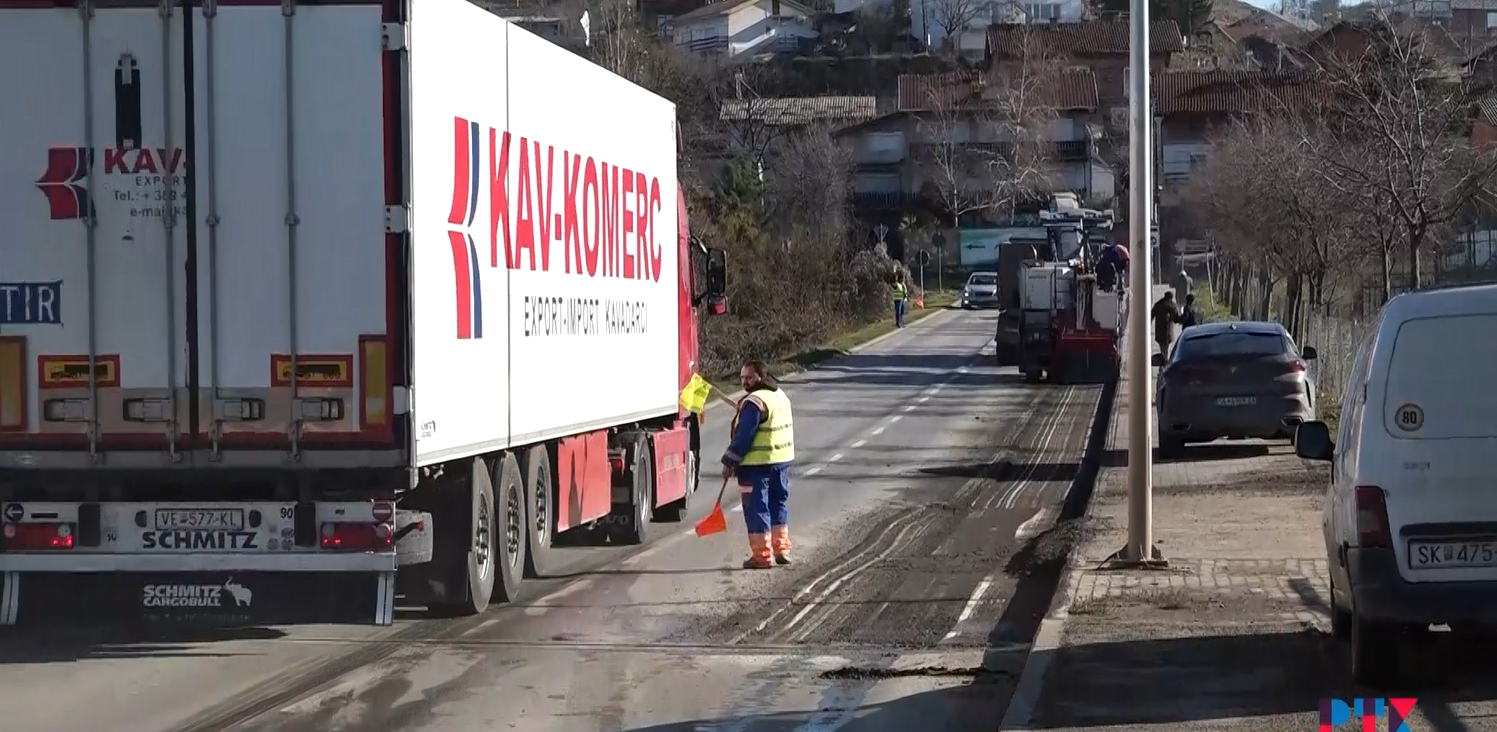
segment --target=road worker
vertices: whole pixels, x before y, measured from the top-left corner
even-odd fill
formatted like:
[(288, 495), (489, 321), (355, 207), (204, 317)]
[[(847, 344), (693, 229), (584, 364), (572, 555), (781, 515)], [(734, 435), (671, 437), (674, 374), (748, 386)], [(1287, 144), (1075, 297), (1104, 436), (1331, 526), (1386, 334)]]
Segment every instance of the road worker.
[(795, 456), (791, 402), (761, 361), (748, 361), (741, 369), (741, 385), (747, 393), (741, 400), (733, 421), (731, 443), (722, 458), (724, 480), (736, 475), (741, 494), (751, 554), (743, 564), (745, 569), (761, 569), (790, 564), (790, 540), (788, 530), (788, 502), (790, 482), (790, 468)]
[(904, 328), (905, 321), (907, 300), (907, 288), (901, 273), (895, 280), (893, 286), (893, 295), (895, 319), (895, 328)]

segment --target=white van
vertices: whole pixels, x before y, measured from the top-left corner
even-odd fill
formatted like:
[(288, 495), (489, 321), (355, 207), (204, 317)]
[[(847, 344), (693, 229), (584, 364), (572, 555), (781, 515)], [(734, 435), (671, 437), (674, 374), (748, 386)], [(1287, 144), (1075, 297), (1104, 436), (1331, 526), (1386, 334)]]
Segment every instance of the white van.
[(1452, 629), (1497, 623), (1497, 383), (1497, 284), (1413, 292), (1390, 300), (1359, 347), (1341, 404), (1339, 434), (1332, 438), (1324, 422), (1306, 422), (1298, 428), (1294, 442), (1300, 457), (1331, 462), (1331, 479), (1322, 523), (1330, 562), (1333, 636), (1350, 642), (1352, 675), (1359, 684), (1395, 682), (1400, 642), (1434, 624), (1449, 624)]

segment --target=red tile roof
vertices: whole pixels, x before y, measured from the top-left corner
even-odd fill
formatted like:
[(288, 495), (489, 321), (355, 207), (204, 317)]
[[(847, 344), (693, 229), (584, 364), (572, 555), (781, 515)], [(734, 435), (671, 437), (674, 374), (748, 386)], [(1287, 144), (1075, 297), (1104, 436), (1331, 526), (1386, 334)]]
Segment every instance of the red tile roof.
[[(936, 107), (961, 107), (980, 108), (985, 90), (1001, 88), (1003, 81), (991, 72), (958, 72), (939, 74), (901, 74), (898, 79), (898, 112), (926, 111)], [(1062, 111), (1089, 111), (1097, 108), (1097, 92), (1095, 78), (1091, 70), (1086, 68), (1071, 68), (1059, 73), (1054, 81), (1037, 86), (1035, 103)]]
[(1211, 114), (1230, 114), (1251, 111), (1269, 111), (1281, 107), (1297, 107), (1306, 105), (1315, 99), (1329, 97), (1329, 89), (1304, 72), (1281, 72), (1254, 70), (1210, 70), (1206, 71), (1168, 71), (1152, 79), (1155, 113), (1162, 115), (1186, 113)]
[[(1027, 43), (1037, 44), (1048, 54), (1079, 56), (1113, 55), (1128, 54), (1131, 46), (1130, 23), (1111, 20), (1090, 20), (1072, 23), (995, 25), (989, 29), (987, 41), (988, 55), (1012, 58), (1023, 54)], [(1150, 53), (1177, 53), (1184, 49), (1182, 34), (1174, 20), (1152, 21), (1150, 29)]]

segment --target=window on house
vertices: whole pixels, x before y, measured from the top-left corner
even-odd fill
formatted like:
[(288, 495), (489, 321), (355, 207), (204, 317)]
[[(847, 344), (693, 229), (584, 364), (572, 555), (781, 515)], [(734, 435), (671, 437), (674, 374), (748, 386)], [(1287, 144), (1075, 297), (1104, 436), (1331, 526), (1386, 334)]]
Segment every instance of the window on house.
[(671, 15), (661, 15), (657, 17), (657, 29), (659, 32), (666, 33), (672, 30), (674, 17)]
[(1131, 79), (1130, 70), (1131, 66), (1125, 66), (1123, 70), (1122, 83), (1123, 88), (1122, 90), (1123, 98), (1127, 100), (1130, 96)]
[(1497, 12), (1490, 11), (1486, 13), (1485, 27), (1489, 30), (1497, 29)]
[(1060, 15), (1060, 5), (1053, 3), (1028, 3), (1025, 7), (1025, 11), (1027, 18), (1030, 22), (1046, 22), (1059, 19)]

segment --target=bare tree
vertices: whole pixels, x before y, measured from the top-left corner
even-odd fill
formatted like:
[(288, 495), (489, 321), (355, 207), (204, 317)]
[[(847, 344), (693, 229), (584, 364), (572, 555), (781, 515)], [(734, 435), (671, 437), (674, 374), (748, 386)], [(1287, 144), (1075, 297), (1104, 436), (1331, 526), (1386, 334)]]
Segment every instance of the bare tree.
[[(1219, 251), (1235, 264), (1231, 289), (1252, 290), (1253, 308), (1260, 317), (1267, 317), (1274, 284), (1282, 279), (1286, 285), (1282, 319), (1299, 336), (1311, 311), (1327, 309), (1339, 282), (1335, 275), (1354, 269), (1366, 252), (1357, 234), (1362, 215), (1352, 197), (1327, 187), (1315, 159), (1327, 148), (1340, 142), (1323, 127), (1304, 115), (1253, 115), (1238, 120), (1212, 143), (1206, 163), (1185, 188), (1185, 198), (1201, 212)], [(1240, 306), (1248, 293), (1227, 293)]]
[(979, 212), (1005, 213), (1023, 196), (1049, 190), (1053, 181), (1054, 125), (1064, 101), (1065, 74), (1090, 72), (1069, 71), (1059, 62), (1036, 51), (991, 71), (930, 76), (925, 93), (926, 101), (917, 118), (919, 187), (938, 198), (955, 228), (963, 215)]
[(763, 168), (772, 148), (783, 135), (787, 115), (786, 101), (772, 94), (777, 82), (775, 69), (767, 64), (750, 63), (716, 68), (698, 77), (709, 82), (707, 87), (718, 111), (718, 135), (727, 144), (726, 154), (745, 157), (757, 167)]
[[(1323, 61), (1324, 78), (1331, 90), (1329, 127), (1343, 144), (1312, 147), (1330, 185), (1356, 196), (1366, 204), (1384, 207), (1396, 232), (1396, 242), (1408, 258), (1410, 287), (1423, 286), (1421, 254), (1434, 244), (1433, 237), (1451, 227), (1477, 200), (1487, 196), (1497, 165), (1497, 156), (1472, 149), (1466, 130), (1476, 90), (1438, 63), (1439, 55), (1424, 31), (1383, 19), (1368, 27), (1371, 40), (1365, 52), (1347, 58), (1334, 56)], [(1384, 251), (1385, 297), (1391, 295), (1391, 278), (1387, 278), (1392, 243)]]
[(841, 241), (849, 227), (848, 206), (852, 160), (848, 150), (833, 137), (831, 128), (824, 126), (812, 126), (788, 135), (775, 158), (766, 182), (769, 207), (787, 242), (806, 238), (822, 241)]
[(986, 0), (927, 0), (935, 17), (933, 19), (935, 26), (942, 30), (944, 42), (949, 52), (955, 54), (960, 53), (960, 35), (990, 6)]

